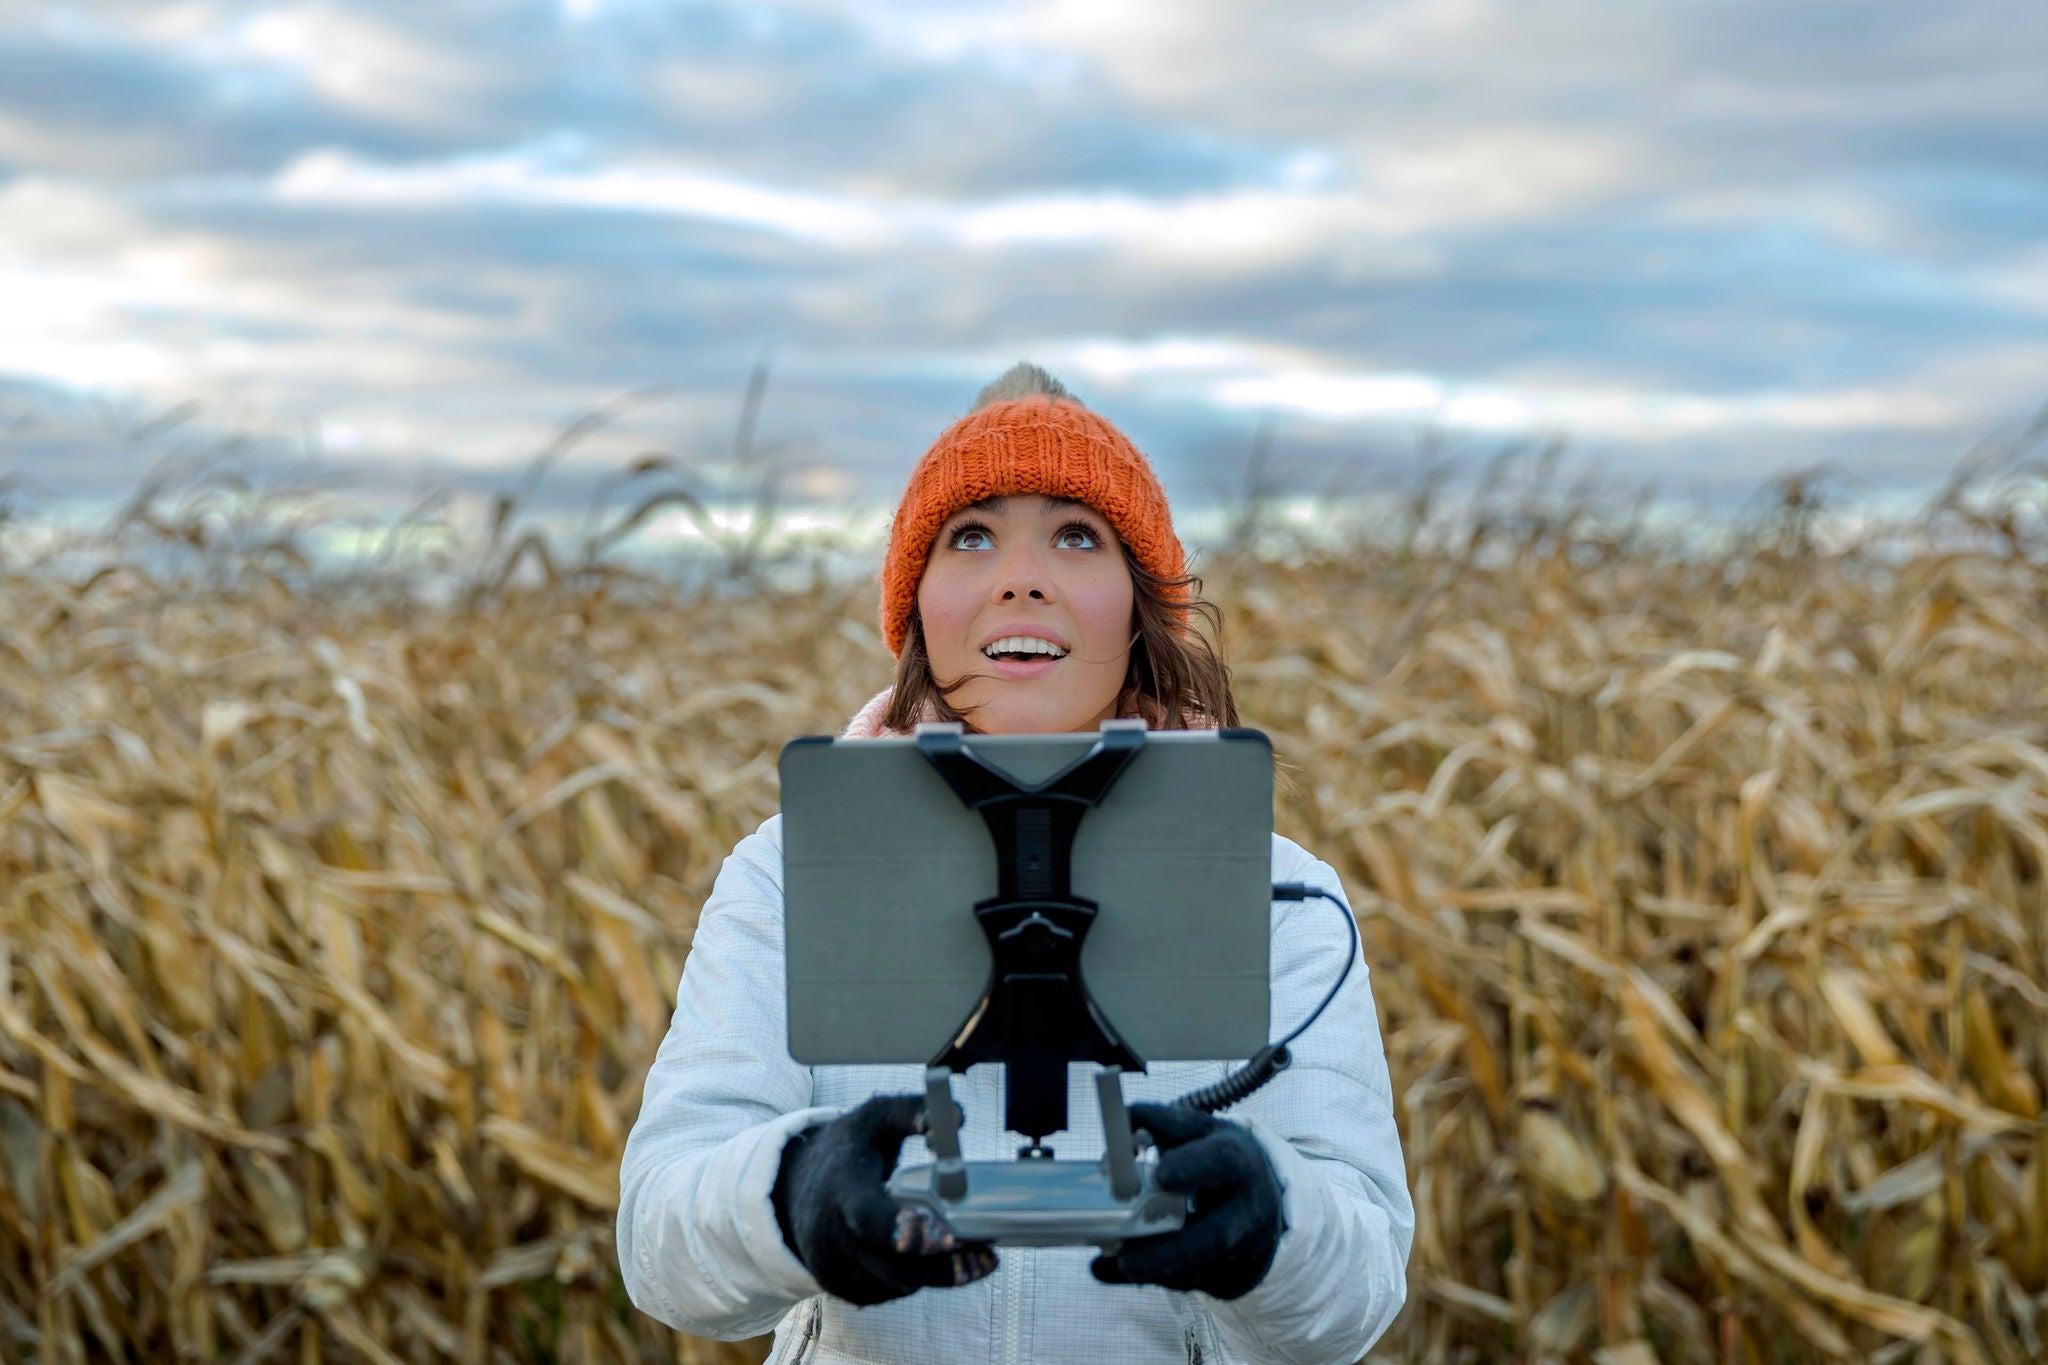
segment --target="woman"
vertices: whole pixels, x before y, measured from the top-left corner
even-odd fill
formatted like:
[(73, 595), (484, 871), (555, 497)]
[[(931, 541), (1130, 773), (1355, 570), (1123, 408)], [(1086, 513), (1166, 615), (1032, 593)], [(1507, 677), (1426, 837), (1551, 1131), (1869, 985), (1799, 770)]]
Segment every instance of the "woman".
[[(617, 1242), (628, 1294), (643, 1311), (686, 1332), (733, 1340), (777, 1328), (772, 1362), (1280, 1361), (1349, 1363), (1362, 1355), (1402, 1306), (1413, 1218), (1366, 968), (1328, 903), (1275, 902), (1270, 957), (1274, 1035), (1305, 1018), (1352, 956), (1352, 974), (1292, 1049), (1293, 1065), (1221, 1117), (1164, 1104), (1235, 1069), (1236, 1061), (1158, 1063), (1124, 1081), (1134, 1118), (1160, 1145), (1159, 1183), (1196, 1196), (1186, 1227), (1100, 1256), (1094, 1247), (1014, 1248), (957, 1243), (949, 1230), (893, 1203), (883, 1188), (895, 1166), (929, 1160), (921, 1133), (922, 1065), (803, 1067), (787, 1055), (779, 814), (733, 849), (703, 910), (672, 1018), (623, 1157)], [(1188, 621), (1215, 608), (1195, 597), (1162, 492), (1142, 454), (1041, 370), (1021, 364), (990, 386), (919, 462), (895, 516), (881, 577), (883, 638), (897, 659), (896, 680), (851, 719), (848, 738), (909, 734), (919, 720), (959, 720), (978, 733), (1093, 732), (1102, 718), (1136, 715), (1156, 729), (1237, 724), (1227, 671)], [(968, 1161), (1012, 1158), (1020, 1139), (1002, 1131), (1002, 1069), (984, 1065), (954, 1079)], [(1073, 1129), (1053, 1139), (1062, 1158), (1099, 1158), (1103, 1141), (1085, 1068), (1072, 1069)], [(1305, 882), (1342, 898), (1334, 870), (1276, 833), (1272, 880)]]

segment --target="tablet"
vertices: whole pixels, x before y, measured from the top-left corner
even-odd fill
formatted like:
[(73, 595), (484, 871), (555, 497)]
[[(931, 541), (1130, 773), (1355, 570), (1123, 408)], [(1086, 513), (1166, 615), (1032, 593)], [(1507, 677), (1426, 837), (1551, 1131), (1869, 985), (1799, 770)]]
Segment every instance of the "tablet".
[[(815, 735), (787, 743), (780, 758), (789, 1040), (791, 1057), (807, 1065), (929, 1062), (945, 1050), (983, 996), (993, 959), (973, 906), (997, 894), (997, 856), (989, 827), (959, 798), (912, 738), (847, 740)], [(1151, 732), (1099, 803), (1082, 817), (1072, 846), (1071, 891), (1098, 906), (1079, 956), (1085, 985), (1122, 1039), (1145, 1061), (1247, 1058), (1269, 1040), (1269, 946), (1271, 902), (1273, 763), (1270, 741), (1257, 729), (1231, 729)], [(1096, 733), (965, 736), (964, 748), (1020, 784), (1043, 784), (1095, 747)]]

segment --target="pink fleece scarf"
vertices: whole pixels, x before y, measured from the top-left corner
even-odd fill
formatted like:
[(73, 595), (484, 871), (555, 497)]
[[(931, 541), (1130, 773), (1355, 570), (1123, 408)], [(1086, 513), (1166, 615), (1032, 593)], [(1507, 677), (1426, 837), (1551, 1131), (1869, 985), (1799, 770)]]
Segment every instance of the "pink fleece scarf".
[[(893, 695), (893, 685), (875, 695), (852, 717), (841, 737), (857, 739), (887, 737), (908, 737), (912, 731), (889, 729), (883, 723)], [(1123, 718), (1140, 718), (1141, 713), (1136, 704), (1137, 693), (1128, 687), (1119, 699), (1118, 715)], [(1190, 708), (1188, 714), (1188, 728), (1216, 728), (1198, 709)], [(934, 707), (927, 701), (920, 720), (936, 722), (939, 718)], [(1150, 725), (1155, 723), (1151, 717), (1145, 717)]]

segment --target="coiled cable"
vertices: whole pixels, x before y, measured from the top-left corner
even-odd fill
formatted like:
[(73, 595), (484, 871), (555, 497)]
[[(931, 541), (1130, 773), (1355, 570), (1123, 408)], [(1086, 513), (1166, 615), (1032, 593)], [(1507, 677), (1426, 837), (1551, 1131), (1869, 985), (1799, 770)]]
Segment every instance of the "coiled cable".
[(1325, 1010), (1345, 981), (1359, 952), (1359, 936), (1354, 914), (1340, 897), (1306, 883), (1274, 884), (1273, 899), (1295, 901), (1317, 898), (1327, 900), (1343, 910), (1351, 947), (1338, 978), (1308, 1017), (1278, 1042), (1261, 1047), (1248, 1061), (1246, 1065), (1214, 1084), (1187, 1093), (1172, 1102), (1212, 1114), (1246, 1098), (1288, 1066), (1292, 1058), (1287, 1046), (1302, 1034)]

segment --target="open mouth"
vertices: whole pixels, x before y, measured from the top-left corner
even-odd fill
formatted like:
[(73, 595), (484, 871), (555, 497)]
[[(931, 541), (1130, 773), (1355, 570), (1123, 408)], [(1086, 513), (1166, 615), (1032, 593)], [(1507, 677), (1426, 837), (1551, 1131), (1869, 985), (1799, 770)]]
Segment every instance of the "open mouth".
[(999, 675), (1013, 677), (1029, 677), (1048, 672), (1068, 652), (1051, 642), (1034, 637), (1012, 636), (993, 641), (981, 651), (994, 664)]

